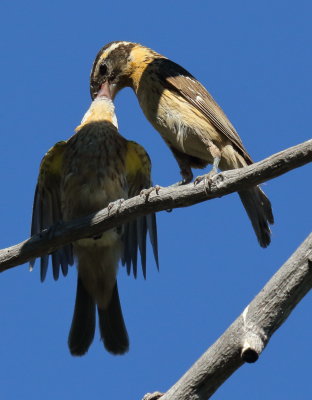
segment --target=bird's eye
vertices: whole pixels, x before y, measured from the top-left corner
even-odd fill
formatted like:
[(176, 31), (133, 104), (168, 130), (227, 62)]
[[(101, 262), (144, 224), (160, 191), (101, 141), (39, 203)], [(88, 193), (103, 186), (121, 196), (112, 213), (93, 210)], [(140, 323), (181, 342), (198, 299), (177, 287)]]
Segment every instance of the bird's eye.
[(104, 76), (105, 74), (106, 76), (107, 70), (107, 65), (104, 63), (102, 63), (99, 68), (99, 73)]

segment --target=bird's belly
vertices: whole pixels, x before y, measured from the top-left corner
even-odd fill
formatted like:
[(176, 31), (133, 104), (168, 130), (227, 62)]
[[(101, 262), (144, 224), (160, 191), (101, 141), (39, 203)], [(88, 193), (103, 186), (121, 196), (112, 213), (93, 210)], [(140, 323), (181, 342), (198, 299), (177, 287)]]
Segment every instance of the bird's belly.
[(141, 105), (146, 116), (154, 127), (159, 132), (166, 142), (179, 151), (206, 161), (209, 163), (213, 163), (213, 158), (209, 150), (209, 142), (221, 147), (224, 139), (211, 123), (194, 107), (183, 99), (179, 97), (174, 97), (169, 91), (165, 90), (159, 99), (157, 106), (152, 107), (150, 104), (146, 107)]
[(209, 124), (203, 123), (195, 128), (189, 121), (185, 119), (184, 115), (178, 112), (170, 110), (166, 110), (168, 111), (162, 115), (164, 116), (159, 116), (153, 124), (157, 130), (161, 133), (162, 136), (171, 146), (179, 151), (206, 161), (209, 163), (213, 163), (213, 158), (209, 150), (209, 144), (217, 141), (214, 137), (214, 130), (210, 128)]
[[(81, 174), (72, 174), (64, 185), (65, 189), (63, 192), (62, 201), (62, 207), (64, 220), (69, 220), (85, 216), (96, 212), (106, 207), (117, 199), (126, 198), (127, 196), (123, 186), (108, 178), (100, 179), (89, 178), (87, 183), (83, 178)], [(91, 248), (108, 247), (120, 240), (121, 234), (121, 227), (115, 227), (115, 228), (93, 237), (81, 239), (76, 242), (81, 246)]]
[(85, 177), (80, 174), (71, 174), (71, 176), (67, 176), (67, 180), (65, 181), (62, 199), (62, 207), (64, 219), (67, 220), (84, 216), (98, 211), (108, 206), (109, 203), (121, 198), (126, 198), (127, 194), (125, 188), (117, 182), (110, 179), (95, 179), (85, 176)]

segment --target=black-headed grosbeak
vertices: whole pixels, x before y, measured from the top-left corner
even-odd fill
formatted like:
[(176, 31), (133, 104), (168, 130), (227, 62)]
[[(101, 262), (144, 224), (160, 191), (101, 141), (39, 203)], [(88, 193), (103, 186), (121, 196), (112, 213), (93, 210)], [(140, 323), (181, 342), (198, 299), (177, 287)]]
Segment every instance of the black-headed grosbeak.
[[(179, 65), (154, 51), (139, 44), (122, 41), (116, 41), (105, 45), (96, 56), (93, 66), (90, 79), (91, 97), (95, 97), (103, 82), (108, 81), (113, 98), (120, 89), (127, 86), (131, 87), (137, 96), (140, 105), (146, 117), (161, 135), (170, 148), (179, 165), (184, 184), (190, 182), (193, 177), (191, 168), (203, 168), (209, 164), (213, 164), (213, 174), (219, 166), (221, 170), (226, 170), (243, 167), (252, 164), (252, 160), (235, 129), (222, 110), (203, 86), (187, 71)], [(274, 221), (270, 201), (258, 185), (238, 192), (240, 197), (250, 219), (259, 242), (262, 247), (269, 246), (271, 232), (269, 227)], [(197, 177), (196, 182), (200, 181), (203, 177)]]
[[(115, 201), (132, 197), (139, 194), (143, 189), (151, 187), (151, 165), (149, 157), (143, 147), (133, 141), (129, 141), (119, 134), (113, 103), (110, 97), (108, 85), (103, 84), (75, 133), (69, 140), (59, 142), (48, 151), (41, 163), (35, 195), (31, 234), (36, 234), (61, 220), (67, 221), (96, 212), (106, 207), (118, 206)], [(78, 240), (71, 245), (55, 251), (52, 255), (52, 260), (54, 279), (58, 278), (60, 269), (67, 275), (68, 265), (73, 263), (72, 248), (77, 260), (78, 277), (75, 308), (68, 340), (69, 349), (72, 355), (82, 355), (86, 353), (93, 340), (95, 332), (96, 308), (98, 312), (100, 335), (107, 350), (114, 354), (123, 354), (129, 349), (129, 340), (120, 305), (116, 278), (119, 260), (126, 264), (129, 275), (132, 267), (135, 277), (137, 273), (137, 250), (140, 249), (143, 274), (146, 275), (146, 237), (149, 232), (156, 262), (158, 267), (156, 218), (154, 213), (144, 217), (140, 217), (129, 223), (109, 230), (99, 235)], [(48, 255), (41, 258), (41, 281), (45, 279), (48, 263)]]

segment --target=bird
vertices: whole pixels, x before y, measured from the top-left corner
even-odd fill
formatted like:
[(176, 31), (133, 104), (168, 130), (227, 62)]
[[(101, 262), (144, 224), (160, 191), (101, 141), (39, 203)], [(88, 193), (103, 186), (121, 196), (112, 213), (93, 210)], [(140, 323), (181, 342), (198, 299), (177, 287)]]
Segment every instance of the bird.
[[(191, 182), (193, 178), (192, 168), (204, 169), (210, 163), (213, 169), (207, 174), (196, 178), (193, 183), (197, 184), (203, 180), (207, 183), (219, 169), (226, 170), (244, 167), (254, 162), (245, 148), (237, 132), (221, 108), (206, 89), (194, 76), (181, 66), (153, 50), (140, 44), (126, 41), (114, 41), (105, 45), (97, 54), (92, 67), (90, 79), (90, 86), (91, 98), (95, 97), (101, 85), (105, 81), (109, 83), (112, 99), (124, 87), (131, 87), (136, 95), (143, 112), (148, 120), (159, 133), (169, 147), (179, 166), (182, 177), (181, 185)], [(264, 248), (271, 243), (271, 234), (270, 225), (274, 223), (274, 219), (270, 200), (259, 186), (253, 186), (239, 191), (238, 193), (251, 222), (260, 246)]]
[[(83, 118), (80, 125), (75, 129), (75, 134), (67, 140), (56, 143), (44, 156), (41, 163), (35, 192), (31, 228), (31, 235), (37, 234), (53, 225), (92, 214), (106, 207), (110, 210), (121, 205), (124, 200), (140, 194), (146, 188), (151, 187), (151, 164), (149, 156), (143, 147), (136, 142), (127, 140), (119, 133), (115, 109), (110, 94), (108, 85), (104, 83)], [(129, 350), (129, 339), (120, 304), (117, 282), (117, 273), (119, 261), (126, 266), (128, 274), (132, 273), (137, 277), (137, 257), (139, 248), (144, 278), (146, 277), (146, 240), (148, 231), (157, 267), (159, 266), (158, 257), (156, 214), (151, 213), (97, 235), (77, 240), (71, 244), (55, 251), (51, 255), (54, 280), (59, 278), (60, 269), (65, 276), (68, 271), (68, 266), (77, 261), (77, 286), (74, 312), (68, 339), (69, 352), (74, 356), (82, 356), (87, 352), (94, 338), (95, 333), (97, 309), (101, 339), (107, 351), (113, 354), (123, 354)], [(49, 255), (44, 255), (40, 260), (41, 281), (45, 280), (47, 274)], [(32, 269), (36, 260), (31, 260)]]

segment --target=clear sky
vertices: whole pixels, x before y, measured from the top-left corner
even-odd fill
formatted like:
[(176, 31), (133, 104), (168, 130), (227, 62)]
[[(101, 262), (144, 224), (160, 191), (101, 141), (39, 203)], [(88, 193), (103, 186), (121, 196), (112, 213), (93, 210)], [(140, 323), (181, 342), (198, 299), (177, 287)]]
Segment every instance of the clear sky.
[[(2, 189), (0, 200), (1, 226), (0, 247), (4, 248), (26, 239), (29, 235), (33, 196), (40, 159), (53, 144), (70, 136), (90, 104), (89, 74), (95, 54), (105, 44), (113, 40), (137, 41), (152, 48), (184, 66), (204, 84), (227, 113), (254, 160), (260, 160), (274, 153), (311, 138), (312, 5), (310, 1), (208, 1), (114, 1), (14, 1), (2, 0), (0, 4), (1, 58), (0, 62), (1, 114), (0, 176)], [(67, 277), (54, 282), (50, 271), (45, 284), (39, 282), (39, 267), (29, 274), (26, 264), (3, 273), (0, 278), (0, 399), (140, 399), (146, 392), (167, 390), (221, 334), (311, 231), (311, 164), (266, 183), (263, 188), (272, 201), (275, 217), (271, 246), (265, 250), (259, 247), (244, 210), (236, 194), (170, 213), (163, 212), (158, 215), (160, 270), (158, 274), (150, 250), (148, 257), (148, 279), (128, 277), (122, 267), (119, 272), (120, 297), (130, 337), (130, 352), (124, 356), (115, 357), (105, 352), (97, 332), (95, 340), (87, 355), (81, 358), (72, 358), (67, 348), (67, 338), (75, 300), (76, 272), (73, 267)], [(256, 364), (243, 366), (215, 394), (214, 399), (311, 399), (311, 364), (312, 350), (311, 295), (307, 295), (272, 339)], [(122, 135), (143, 144), (152, 158), (154, 182), (164, 186), (180, 180), (178, 167), (165, 144), (145, 119), (132, 92), (128, 88), (118, 95), (115, 106)]]

